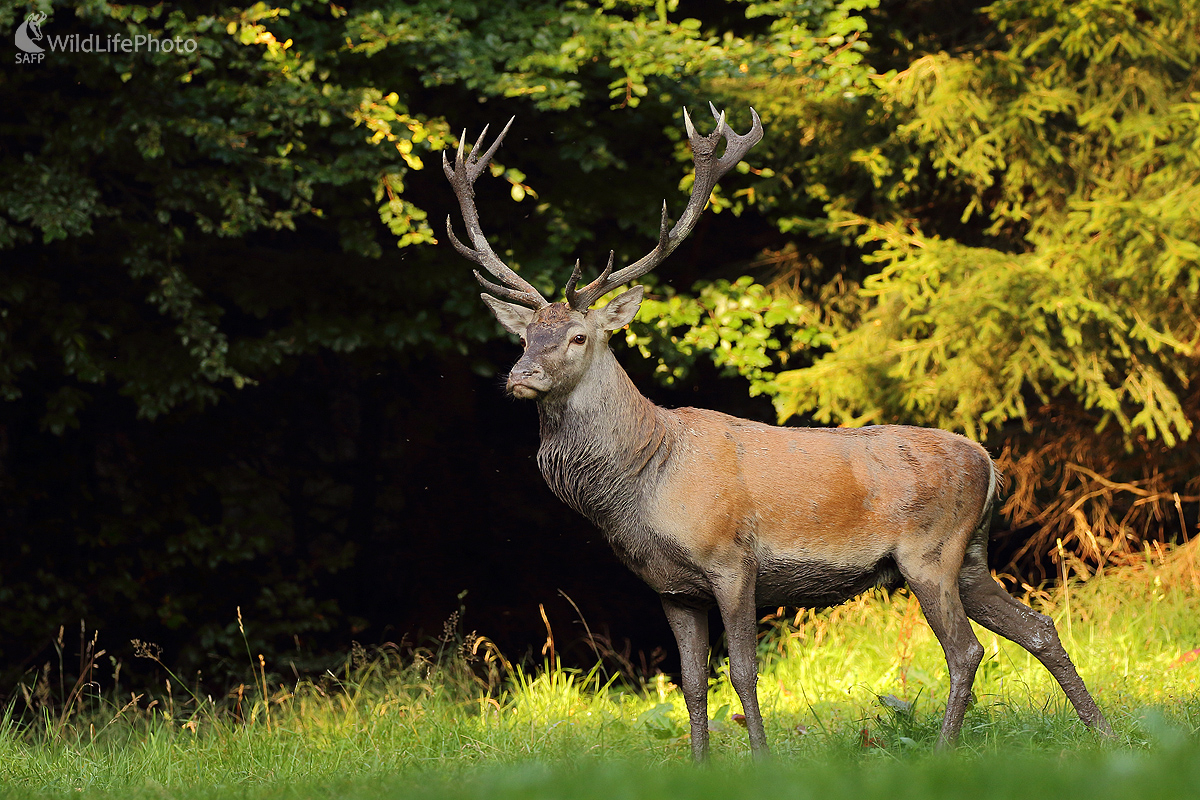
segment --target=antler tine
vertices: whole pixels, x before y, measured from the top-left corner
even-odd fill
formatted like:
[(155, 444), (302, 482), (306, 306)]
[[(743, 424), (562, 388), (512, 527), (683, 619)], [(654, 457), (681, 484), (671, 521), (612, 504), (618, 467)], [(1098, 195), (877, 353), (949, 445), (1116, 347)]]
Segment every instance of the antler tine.
[(574, 267), (565, 287), (565, 292), (568, 299), (573, 296), (575, 287), (581, 276), (581, 264), (580, 259), (577, 258)]
[(717, 123), (717, 130), (721, 131), (726, 128), (725, 111), (722, 109), (719, 113), (714, 104), (710, 101), (709, 105), (711, 113), (712, 113)]
[[(695, 175), (692, 191), (687, 205), (674, 226), (668, 230), (667, 206), (664, 200), (658, 243), (651, 252), (634, 263), (614, 273), (607, 270), (598, 278), (580, 290), (568, 292), (568, 302), (575, 310), (584, 311), (594, 302), (613, 288), (640, 277), (653, 269), (671, 254), (695, 226), (719, 179), (741, 161), (749, 150), (763, 138), (763, 131), (758, 113), (751, 107), (752, 127), (748, 134), (738, 135), (727, 125), (724, 112), (719, 112), (710, 102), (710, 108), (717, 121), (716, 129), (705, 137), (696, 132), (686, 108), (683, 109), (684, 124), (693, 152)], [(725, 150), (720, 158), (715, 158), (715, 152), (722, 138), (726, 140)]]
[(453, 169), (444, 150), (442, 154), (443, 170), (458, 199), (463, 219), (472, 247), (467, 246), (454, 235), (451, 218), (447, 216), (447, 235), (455, 249), (463, 256), (481, 266), (504, 285), (498, 285), (487, 280), (477, 271), (473, 272), (478, 281), (487, 291), (505, 299), (536, 309), (547, 306), (548, 302), (536, 288), (522, 278), (495, 254), (483, 234), (474, 200), (473, 183), (487, 167), (515, 118), (511, 118), (488, 149), (480, 157), (479, 153), (489, 128), (485, 126), (469, 155), (464, 156), (465, 129), (458, 145)]
[(477, 270), (473, 270), (473, 274), (481, 286), (489, 293), (501, 298), (527, 307), (538, 308), (548, 304), (540, 294), (521, 291), (490, 282)]
[[(719, 129), (723, 128), (727, 139), (727, 146), (725, 151), (718, 161), (719, 171), (717, 175), (718, 179), (744, 158), (750, 149), (762, 139), (763, 131), (760, 118), (756, 111), (751, 106), (752, 124), (751, 131), (744, 135), (738, 135), (730, 129), (725, 121), (725, 111), (720, 112), (719, 121)], [(717, 116), (716, 108), (710, 103), (713, 114)]]
[(593, 296), (589, 296), (598, 286), (602, 286), (607, 280), (613, 269), (615, 255), (615, 251), (610, 250), (610, 254), (605, 268), (597, 279), (580, 290), (576, 292), (575, 287), (581, 275), (580, 264), (578, 258), (573, 271), (567, 283), (565, 293), (568, 305), (577, 310), (585, 310), (605, 292)]

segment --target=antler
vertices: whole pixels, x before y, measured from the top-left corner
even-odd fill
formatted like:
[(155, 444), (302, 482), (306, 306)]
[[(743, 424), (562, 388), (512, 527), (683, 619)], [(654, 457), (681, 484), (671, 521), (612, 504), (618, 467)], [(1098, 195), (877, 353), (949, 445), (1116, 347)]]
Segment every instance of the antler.
[[(577, 311), (585, 311), (599, 298), (614, 288), (648, 273), (669, 256), (694, 228), (719, 179), (736, 165), (763, 136), (760, 118), (752, 107), (752, 128), (746, 135), (738, 135), (726, 124), (724, 111), (718, 112), (710, 102), (710, 108), (717, 123), (716, 130), (707, 136), (700, 136), (695, 130), (685, 107), (683, 111), (685, 126), (693, 152), (695, 179), (688, 203), (675, 225), (668, 231), (667, 205), (664, 200), (658, 242), (654, 249), (640, 260), (613, 273), (613, 256), (611, 252), (607, 266), (598, 278), (579, 290), (574, 289), (581, 274), (578, 262), (566, 286), (567, 303)], [(722, 137), (728, 141), (725, 151), (720, 158), (713, 157)]]
[(465, 130), (458, 146), (453, 170), (443, 150), (443, 169), (458, 198), (463, 218), (473, 249), (460, 242), (453, 233), (450, 214), (447, 218), (447, 235), (460, 254), (484, 268), (505, 285), (499, 285), (486, 280), (478, 270), (473, 270), (476, 279), (489, 293), (524, 306), (537, 309), (547, 306), (548, 302), (535, 288), (499, 259), (489, 245), (482, 231), (474, 199), (473, 183), (486, 168), (513, 122), (512, 118), (482, 157), (478, 155), (488, 129), (486, 125), (470, 154), (464, 159)]

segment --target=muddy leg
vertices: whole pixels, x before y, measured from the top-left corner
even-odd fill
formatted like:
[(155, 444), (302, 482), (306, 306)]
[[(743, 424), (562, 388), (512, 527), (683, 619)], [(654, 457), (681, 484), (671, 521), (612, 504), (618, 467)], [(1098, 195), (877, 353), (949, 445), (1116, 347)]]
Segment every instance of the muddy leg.
[(709, 736), (707, 709), (709, 637), (707, 611), (682, 605), (663, 596), (661, 600), (669, 623), (676, 638), (681, 660), (681, 683), (690, 722), (692, 755), (695, 761), (699, 762), (707, 759)]
[(926, 618), (945, 653), (951, 684), (944, 718), (938, 741), (938, 747), (943, 748), (954, 743), (957, 739), (971, 695), (971, 690), (977, 669), (984, 652), (975, 636), (959, 598), (957, 584), (944, 585), (930, 582), (915, 582), (910, 579), (910, 587), (917, 597)]
[(963, 575), (962, 599), (965, 610), (970, 617), (988, 629), (1020, 645), (1036, 657), (1049, 671), (1060, 685), (1082, 721), (1087, 725), (1106, 735), (1112, 735), (1111, 727), (1087, 690), (1062, 644), (1052, 620), (1014, 599), (985, 572), (974, 570)]
[(752, 752), (756, 758), (767, 757), (769, 753), (764, 726), (757, 698), (757, 661), (756, 656), (757, 634), (757, 620), (754, 602), (754, 581), (752, 576), (728, 583), (732, 585), (714, 587), (717, 601), (727, 633), (731, 682), (742, 703)]

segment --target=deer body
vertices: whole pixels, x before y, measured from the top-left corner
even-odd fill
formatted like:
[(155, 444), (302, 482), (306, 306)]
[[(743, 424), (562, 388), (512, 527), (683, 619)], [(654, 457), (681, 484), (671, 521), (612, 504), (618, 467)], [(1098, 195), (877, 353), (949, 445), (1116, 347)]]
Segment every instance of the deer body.
[[(701, 408), (662, 409), (643, 397), (609, 353), (589, 372), (597, 378), (559, 402), (549, 397), (540, 403), (542, 441), (537, 460), (548, 485), (558, 497), (602, 529), (624, 562), (658, 593), (713, 606), (713, 576), (738, 569), (753, 558), (756, 605), (830, 606), (877, 585), (895, 586), (900, 581), (896, 553), (917, 554), (922, 562), (937, 563), (946, 549), (945, 535), (979, 527), (996, 486), (987, 452), (966, 438), (936, 430), (895, 426), (848, 429), (777, 428)], [(944, 555), (961, 559), (964, 543)]]
[[(970, 626), (970, 619), (1024, 646), (1050, 670), (1085, 723), (1104, 732), (1111, 731), (1064, 650), (1051, 620), (1009, 597), (987, 570), (987, 535), (999, 480), (987, 451), (963, 437), (935, 429), (885, 425), (853, 430), (775, 427), (704, 409), (657, 407), (637, 390), (608, 347), (610, 335), (634, 319), (644, 292), (638, 285), (599, 308), (590, 307), (605, 292), (652, 269), (687, 235), (716, 181), (763, 135), (756, 114), (750, 135), (733, 135), (719, 114), (716, 133), (698, 137), (684, 114), (698, 170), (692, 198), (678, 223), (668, 231), (665, 208), (658, 246), (641, 261), (612, 274), (612, 260), (598, 279), (577, 292), (578, 262), (566, 289), (567, 303), (550, 303), (494, 255), (480, 230), (470, 184), (482, 172), (504, 133), (485, 154), (443, 166), (458, 195), (475, 250), (450, 237), (456, 248), (505, 283), (499, 286), (475, 274), (490, 294), (481, 295), (504, 328), (520, 338), (525, 350), (508, 375), (507, 389), (514, 397), (537, 400), (540, 425), (539, 467), (552, 492), (602, 530), (622, 561), (658, 593), (680, 649), (683, 691), (689, 714), (693, 756), (702, 760), (707, 752), (708, 611), (718, 608), (728, 635), (731, 682), (743, 705), (752, 750), (766, 754), (766, 739), (756, 692), (756, 607), (783, 605), (821, 607), (839, 603), (875, 585), (909, 585), (945, 652), (951, 685), (938, 743), (945, 744), (957, 738), (983, 651)], [(730, 141), (720, 160), (712, 156), (721, 137)]]

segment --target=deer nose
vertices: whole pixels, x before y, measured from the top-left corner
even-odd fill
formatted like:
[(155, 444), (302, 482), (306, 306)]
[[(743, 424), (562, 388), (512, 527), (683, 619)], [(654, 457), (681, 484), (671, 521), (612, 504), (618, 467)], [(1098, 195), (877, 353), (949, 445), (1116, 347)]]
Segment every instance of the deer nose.
[(534, 365), (528, 366), (518, 366), (511, 371), (510, 376), (527, 377), (540, 377), (544, 375), (543, 369), (539, 366)]
[(549, 388), (545, 371), (539, 365), (517, 363), (509, 374), (506, 387), (509, 393), (523, 399), (532, 399)]

